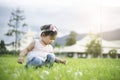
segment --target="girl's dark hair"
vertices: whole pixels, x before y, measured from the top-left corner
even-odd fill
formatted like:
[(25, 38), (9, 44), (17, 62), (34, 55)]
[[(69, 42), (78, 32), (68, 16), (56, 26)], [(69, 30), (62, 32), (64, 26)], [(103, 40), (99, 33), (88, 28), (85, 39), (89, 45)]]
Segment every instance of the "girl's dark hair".
[[(49, 25), (44, 25), (40, 27), (41, 32), (42, 30), (41, 37), (44, 32), (45, 36), (53, 36), (57, 35), (57, 28), (51, 24), (47, 24)], [(52, 29), (51, 30), (51, 28), (52, 28)]]

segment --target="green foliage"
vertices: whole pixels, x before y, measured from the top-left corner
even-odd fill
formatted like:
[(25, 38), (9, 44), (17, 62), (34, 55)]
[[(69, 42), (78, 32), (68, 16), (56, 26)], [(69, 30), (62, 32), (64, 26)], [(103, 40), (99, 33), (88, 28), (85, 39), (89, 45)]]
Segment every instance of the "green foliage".
[(60, 47), (61, 45), (57, 42), (52, 46), (55, 47)]
[(0, 45), (0, 56), (3, 55), (9, 54), (12, 55), (17, 55), (21, 52), (18, 50), (19, 51), (13, 50), (11, 51), (7, 50), (5, 44), (3, 40), (1, 40)]
[(70, 33), (68, 38), (66, 40), (66, 46), (70, 46), (76, 43), (76, 39), (77, 33), (73, 31), (70, 32), (72, 33)]
[(0, 55), (8, 54), (9, 51), (4, 49), (0, 49)]
[(22, 21), (25, 19), (25, 18), (23, 14), (24, 11), (18, 8), (17, 9), (12, 12), (11, 11), (11, 16), (9, 22), (8, 21), (8, 26), (11, 27), (6, 34), (8, 36), (13, 36), (14, 33), (15, 37), (15, 42), (14, 40), (15, 45), (14, 43), (15, 51), (17, 49), (19, 42), (18, 41), (20, 40), (19, 36), (20, 34), (24, 34), (25, 32), (17, 29), (21, 28), (19, 27), (24, 27), (28, 25)]
[(5, 44), (3, 40), (1, 40), (0, 45), (0, 49), (6, 50)]
[(97, 57), (101, 55), (102, 51), (102, 47), (100, 41), (97, 37), (96, 37), (92, 39), (89, 44), (87, 44), (86, 54), (89, 55), (87, 54), (92, 54), (92, 57)]
[(17, 55), (15, 56), (19, 55), (20, 51), (18, 50), (14, 50), (10, 51), (8, 50), (0, 49), (0, 56), (7, 55)]
[(7, 52), (4, 41), (2, 40), (1, 39), (0, 46), (0, 54), (5, 54)]
[(0, 57), (0, 80), (120, 80), (120, 59), (68, 59), (67, 58), (68, 64), (65, 65), (61, 64), (57, 64), (55, 63), (53, 67), (49, 69), (50, 68), (44, 67), (36, 69), (30, 68), (27, 71), (24, 67), (25, 63), (23, 64), (22, 65), (17, 63), (17, 58), (19, 57), (8, 56)]
[(115, 49), (113, 49), (109, 51), (108, 54), (109, 54), (111, 58), (115, 58), (117, 53), (117, 50)]

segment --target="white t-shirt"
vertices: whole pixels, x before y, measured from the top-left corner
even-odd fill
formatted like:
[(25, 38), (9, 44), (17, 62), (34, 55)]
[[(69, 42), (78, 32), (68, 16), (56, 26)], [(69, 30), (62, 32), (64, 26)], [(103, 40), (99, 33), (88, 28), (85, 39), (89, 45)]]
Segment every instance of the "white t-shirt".
[(51, 45), (43, 46), (37, 38), (35, 41), (35, 44), (33, 50), (28, 53), (27, 56), (27, 61), (31, 60), (33, 57), (37, 57), (43, 60), (44, 62), (46, 59), (48, 54), (50, 54), (54, 56), (55, 56), (53, 53), (53, 47)]

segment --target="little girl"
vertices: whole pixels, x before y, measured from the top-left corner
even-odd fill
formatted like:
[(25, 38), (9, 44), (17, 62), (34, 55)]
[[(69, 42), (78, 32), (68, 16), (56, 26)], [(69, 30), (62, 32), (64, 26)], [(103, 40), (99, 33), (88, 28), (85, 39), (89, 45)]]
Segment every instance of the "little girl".
[(56, 58), (54, 54), (53, 47), (51, 45), (52, 41), (53, 43), (57, 35), (57, 29), (54, 25), (50, 24), (49, 25), (45, 25), (40, 28), (41, 30), (41, 39), (39, 40), (37, 39), (35, 40), (26, 48), (19, 54), (18, 63), (22, 64), (24, 60), (24, 56), (27, 54), (26, 64), (26, 68), (28, 68), (28, 66), (33, 66), (37, 68), (43, 66), (43, 65), (47, 65), (49, 67), (53, 66), (54, 62), (59, 63), (61, 63), (66, 64), (66, 60), (63, 60), (57, 57)]

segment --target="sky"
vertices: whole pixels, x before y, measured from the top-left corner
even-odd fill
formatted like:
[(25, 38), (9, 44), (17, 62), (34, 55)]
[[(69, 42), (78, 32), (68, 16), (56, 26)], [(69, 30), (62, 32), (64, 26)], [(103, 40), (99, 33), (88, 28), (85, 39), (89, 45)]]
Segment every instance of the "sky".
[[(89, 33), (90, 31), (96, 33), (118, 29), (120, 28), (120, 0), (0, 0), (0, 32), (2, 32), (0, 35), (0, 39), (5, 39), (7, 38), (3, 35), (8, 31), (9, 28), (7, 24), (10, 18), (11, 14), (11, 12), (15, 9), (19, 7), (23, 10), (24, 10), (24, 14), (26, 18), (25, 22), (28, 24), (28, 28), (32, 30), (32, 31), (39, 32), (40, 26), (47, 24), (53, 24), (57, 26), (58, 30), (58, 37), (61, 37), (65, 35), (70, 33), (70, 31), (74, 31), (78, 33)], [(7, 40), (9, 40), (8, 38)]]

